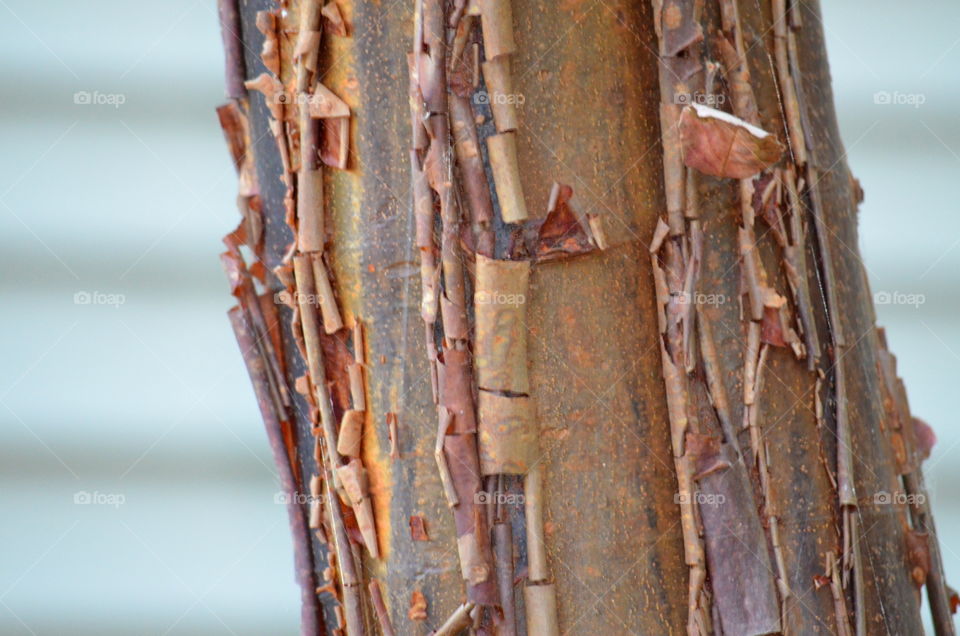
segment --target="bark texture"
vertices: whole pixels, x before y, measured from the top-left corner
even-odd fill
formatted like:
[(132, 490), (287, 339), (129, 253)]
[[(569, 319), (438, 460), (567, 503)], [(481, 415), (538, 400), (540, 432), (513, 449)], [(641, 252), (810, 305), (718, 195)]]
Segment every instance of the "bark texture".
[(643, 634), (919, 634), (921, 587), (929, 597), (938, 634), (953, 634), (950, 603), (919, 466), (928, 450), (929, 428), (911, 416), (894, 357), (888, 352), (856, 246), (859, 186), (848, 169), (835, 118), (818, 6), (809, 2), (710, 0), (601, 1), (414, 0), (220, 0), (230, 102), (218, 111), (240, 178), (241, 225), (227, 237), (224, 260), (238, 306), (230, 311), (289, 498), (305, 634)]

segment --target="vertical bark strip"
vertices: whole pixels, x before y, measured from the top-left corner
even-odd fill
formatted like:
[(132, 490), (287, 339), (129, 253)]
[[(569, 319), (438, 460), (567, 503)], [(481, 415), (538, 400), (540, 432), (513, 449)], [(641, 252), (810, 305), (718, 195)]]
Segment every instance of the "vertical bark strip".
[[(440, 256), (443, 287), (434, 291), (440, 296), (440, 314), (442, 326), (442, 346), (436, 357), (438, 414), (442, 421), (448, 411), (453, 416), (448, 429), (442, 429), (444, 459), (455, 496), (450, 496), (456, 525), (462, 574), (470, 601), (479, 605), (496, 605), (496, 581), (486, 519), (478, 497), (481, 488), (474, 398), (473, 394), (464, 270), (460, 246), (460, 209), (453, 179), (452, 143), (448, 112), (446, 4), (438, 0), (417, 0), (413, 57), (414, 73), (410, 79), (417, 84), (411, 91), (417, 98), (411, 102), (414, 123), (412, 157), (416, 179), (418, 170), (422, 170), (440, 208), (441, 226)], [(423, 217), (420, 225), (424, 228), (421, 249), (422, 280), (434, 274), (427, 269), (432, 266), (433, 234), (434, 204), (424, 193), (419, 214)], [(434, 316), (432, 311), (423, 313), (427, 328), (428, 350), (433, 365)], [(416, 147), (422, 138), (417, 126), (425, 126), (428, 145), (421, 157)]]
[[(338, 444), (337, 418), (346, 406), (334, 403), (334, 393), (363, 390), (338, 374), (338, 361), (327, 360), (325, 349), (335, 350), (343, 327), (334, 286), (323, 260), (325, 246), (323, 186), (319, 157), (321, 129), (312, 117), (317, 98), (330, 101), (332, 93), (319, 83), (318, 59), (322, 25), (320, 0), (302, 0), (295, 13), (246, 7), (255, 17), (256, 28), (264, 37), (259, 61), (264, 70), (245, 86), (260, 93), (267, 113), (267, 127), (275, 141), (282, 167), (283, 221), (291, 241), (285, 245), (251, 238), (239, 230), (227, 241), (236, 259), (241, 259), (238, 242), (246, 242), (257, 258), (256, 271), (261, 283), (268, 289), (279, 281), (287, 288), (284, 301), (293, 312), (291, 334), (306, 365), (306, 375), (296, 380), (297, 388), (308, 406), (309, 430), (314, 434), (309, 494), (316, 498), (310, 505), (309, 526), (321, 541), (327, 541), (334, 559), (323, 574), (335, 577), (323, 589), (314, 583), (304, 597), (304, 610), (319, 607), (318, 595), (329, 590), (341, 606), (327, 605), (326, 624), (334, 623), (351, 636), (367, 633), (362, 596), (362, 574), (340, 501), (350, 504), (361, 539), (374, 559), (380, 557), (365, 471), (359, 458), (344, 458), (339, 449), (349, 447), (349, 454), (359, 454), (360, 440), (352, 423), (342, 446)], [(284, 366), (282, 355), (267, 342), (265, 356), (278, 379), (275, 383), (284, 409), (291, 405), (285, 378), (275, 369)], [(305, 615), (301, 628), (306, 635), (326, 631), (317, 619), (308, 622)], [(248, 307), (253, 283), (248, 280), (239, 286), (241, 306)], [(247, 114), (260, 106), (243, 100), (238, 107)], [(296, 33), (296, 43), (291, 52), (286, 33)], [(356, 336), (354, 344), (360, 362), (362, 344)], [(253, 311), (254, 325), (264, 321), (257, 311)], [(340, 14), (325, 10), (328, 20)], [(266, 266), (275, 264), (272, 279)], [(295, 446), (308, 440), (289, 440)], [(348, 417), (343, 422), (356, 422), (356, 417)], [(302, 455), (294, 449), (292, 456)]]
[[(784, 115), (790, 139), (790, 148), (793, 161), (800, 170), (805, 170), (815, 228), (817, 264), (825, 293), (828, 328), (834, 363), (831, 368), (833, 377), (832, 400), (836, 405), (835, 420), (837, 444), (836, 472), (837, 492), (841, 514), (842, 549), (841, 564), (843, 586), (852, 579), (853, 617), (854, 633), (858, 636), (866, 634), (866, 615), (862, 559), (860, 548), (860, 535), (858, 531), (857, 498), (854, 485), (852, 443), (849, 426), (844, 361), (846, 343), (838, 316), (837, 282), (829, 238), (825, 234), (829, 231), (820, 202), (819, 179), (816, 167), (808, 161), (807, 138), (803, 126), (798, 92), (788, 54), (789, 40), (793, 38), (789, 23), (786, 0), (772, 0), (775, 58)], [(791, 193), (800, 189), (793, 183), (788, 183), (787, 188)], [(787, 170), (788, 179), (793, 177), (793, 170)]]
[(494, 257), (495, 239), (492, 225), (494, 214), (492, 199), (481, 153), (481, 145), (471, 101), (476, 85), (476, 70), (471, 64), (470, 55), (476, 56), (477, 46), (473, 41), (476, 16), (464, 15), (457, 25), (453, 41), (450, 65), (452, 72), (459, 75), (461, 81), (457, 83), (451, 82), (451, 92), (449, 96), (449, 110), (455, 143), (456, 162), (463, 185), (476, 252), (490, 258)]
[(296, 576), (301, 588), (301, 633), (312, 635), (325, 633), (321, 617), (321, 609), (315, 592), (316, 584), (313, 568), (313, 560), (307, 540), (309, 533), (303, 507), (297, 500), (301, 491), (297, 484), (283, 438), (280, 415), (277, 410), (277, 405), (270, 396), (268, 372), (263, 357), (257, 353), (259, 338), (263, 338), (263, 334), (257, 335), (242, 307), (235, 307), (229, 311), (229, 317), (255, 391), (279, 473), (282, 491), (289, 502), (287, 507), (291, 532), (293, 539)]
[(227, 98), (240, 99), (246, 97), (246, 90), (244, 83), (246, 76), (246, 70), (243, 52), (243, 41), (241, 33), (241, 25), (239, 9), (239, 0), (217, 0), (221, 33), (224, 49), (225, 71), (225, 86)]
[[(698, 367), (691, 344), (697, 338), (694, 305), (698, 296), (697, 277), (703, 255), (697, 196), (691, 169), (685, 168), (679, 129), (682, 105), (705, 94), (704, 67), (700, 61), (703, 30), (698, 2), (654, 5), (660, 39), (661, 91), (660, 113), (667, 223), (661, 222), (650, 249), (660, 311), (661, 353), (670, 417), (687, 563), (690, 567), (688, 634), (720, 633), (763, 634), (781, 630), (781, 617), (763, 531), (750, 490), (747, 469), (736, 450), (738, 446), (727, 414), (725, 392), (720, 388), (711, 331), (704, 333), (703, 358), (708, 385), (692, 372)], [(748, 287), (751, 320), (762, 320), (765, 299), (770, 296), (761, 286), (764, 277), (754, 253), (752, 218), (752, 182), (742, 179), (740, 191), (744, 226), (740, 228), (740, 246)], [(753, 321), (748, 329), (756, 346), (746, 348), (744, 379), (744, 418), (748, 422), (757, 386), (760, 323)], [(754, 110), (742, 70), (734, 102)], [(752, 432), (754, 456), (761, 474), (766, 470), (759, 434)], [(767, 524), (775, 554), (779, 546), (767, 501)], [(700, 408), (710, 389), (717, 395), (711, 399), (713, 410)]]
[(927, 553), (926, 566), (916, 565), (912, 575), (917, 586), (925, 585), (935, 632), (938, 636), (953, 636), (956, 632), (952, 615), (951, 603), (956, 601), (956, 595), (948, 587), (945, 580), (937, 533), (930, 508), (929, 496), (925, 485), (921, 465), (929, 454), (929, 448), (924, 448), (916, 429), (927, 425), (916, 420), (911, 414), (903, 381), (898, 377), (896, 357), (888, 351), (884, 329), (877, 329), (878, 366), (883, 385), (885, 420), (898, 463), (904, 493), (907, 497), (911, 529), (925, 538), (924, 548)]
[[(769, 465), (767, 445), (760, 430), (759, 402), (764, 362), (769, 345), (760, 343), (762, 335), (762, 323), (773, 315), (775, 320), (782, 321), (786, 300), (767, 285), (767, 276), (759, 256), (755, 225), (757, 213), (755, 206), (755, 181), (751, 178), (739, 181), (740, 224), (738, 231), (740, 250), (750, 309), (744, 376), (744, 424), (750, 431), (752, 449), (760, 484), (760, 497), (763, 507), (768, 540), (774, 556), (781, 607), (781, 620), (785, 630), (787, 622), (786, 604), (791, 595), (779, 533), (777, 501), (770, 488)], [(719, 41), (721, 50), (727, 59), (725, 66), (727, 83), (735, 115), (752, 125), (761, 126), (758, 108), (751, 84), (751, 78), (737, 5), (734, 0), (719, 0), (722, 30)], [(795, 349), (798, 358), (811, 354), (800, 349)]]
[(684, 305), (683, 286), (687, 267), (684, 242), (686, 227), (684, 216), (685, 173), (679, 139), (680, 95), (688, 95), (702, 85), (703, 70), (698, 45), (703, 38), (700, 17), (701, 4), (693, 1), (665, 5), (658, 0), (653, 0), (654, 22), (659, 39), (661, 96), (660, 109), (660, 126), (662, 138), (664, 186), (667, 223), (661, 221), (650, 248), (660, 325), (660, 347), (670, 423), (673, 457), (676, 468), (681, 525), (684, 539), (685, 561), (689, 569), (687, 633), (692, 636), (712, 633), (709, 591), (704, 586), (707, 574), (703, 542), (698, 525), (693, 477), (694, 468), (689, 456), (685, 456), (685, 440), (688, 430), (699, 435), (699, 423), (689, 419), (692, 412), (684, 354), (684, 333), (691, 328)]

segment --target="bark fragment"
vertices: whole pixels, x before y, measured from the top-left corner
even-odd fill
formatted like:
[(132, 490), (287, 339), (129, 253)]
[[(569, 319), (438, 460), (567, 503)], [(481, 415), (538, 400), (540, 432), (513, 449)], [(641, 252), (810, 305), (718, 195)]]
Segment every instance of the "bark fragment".
[(508, 132), (491, 136), (487, 138), (488, 155), (503, 219), (508, 223), (516, 223), (524, 221), (528, 216), (517, 160), (516, 132)]
[(244, 84), (246, 77), (246, 67), (244, 59), (240, 17), (238, 4), (239, 0), (218, 0), (218, 11), (225, 58), (225, 82), (227, 98), (240, 99), (245, 97), (247, 93)]
[[(492, 200), (481, 151), (481, 145), (471, 100), (474, 84), (471, 80), (465, 91), (453, 91), (450, 96), (449, 110), (454, 138), (457, 164), (459, 168), (473, 234), (474, 251), (490, 258), (494, 257), (494, 234), (492, 228), (494, 214)], [(476, 51), (475, 47), (467, 46), (473, 33), (476, 20), (474, 16), (464, 15), (456, 27), (451, 65), (455, 69), (466, 69), (467, 61), (464, 57), (467, 51)]]
[(411, 596), (410, 605), (408, 613), (408, 618), (412, 621), (424, 621), (427, 617), (427, 601), (421, 590), (414, 590)]
[(338, 433), (338, 442), (337, 449), (338, 453), (344, 456), (354, 458), (360, 457), (361, 444), (363, 432), (364, 415), (362, 411), (355, 410), (351, 409), (344, 412)]
[(514, 599), (514, 581), (513, 538), (512, 527), (509, 520), (498, 520), (493, 525), (493, 537), (500, 605), (502, 616), (501, 622), (497, 625), (498, 633), (504, 636), (517, 636), (517, 612)]
[[(884, 331), (877, 328), (878, 364), (882, 383), (886, 418), (893, 437), (900, 439), (903, 445), (905, 457), (901, 464), (904, 493), (908, 496), (910, 528), (906, 534), (906, 561), (912, 567), (911, 575), (918, 586), (925, 585), (935, 631), (938, 636), (955, 634), (953, 619), (955, 608), (953, 601), (955, 594), (946, 583), (937, 533), (930, 507), (929, 495), (925, 485), (921, 466), (932, 445), (932, 432), (926, 424), (911, 415), (904, 382), (898, 377), (896, 357), (888, 351)], [(924, 432), (917, 435), (917, 429)]]
[(472, 601), (459, 606), (438, 629), (433, 634), (433, 636), (453, 636), (471, 624), (472, 619), (470, 615), (476, 605)]
[(389, 613), (383, 598), (378, 580), (372, 580), (368, 586), (383, 636), (395, 636), (395, 632), (390, 618)]
[(353, 508), (364, 543), (373, 558), (378, 559), (380, 554), (369, 493), (368, 476), (359, 458), (351, 458), (347, 464), (338, 467), (337, 472), (345, 491), (348, 501)]
[(564, 259), (609, 248), (601, 215), (581, 213), (574, 200), (574, 192), (571, 186), (555, 182), (552, 187), (546, 217), (527, 221), (515, 232), (510, 252), (513, 258), (528, 258), (536, 262), (544, 262)]
[(498, 133), (505, 133), (517, 130), (519, 126), (517, 117), (515, 96), (512, 81), (511, 60), (510, 56), (504, 55), (487, 60), (482, 66), (484, 79), (488, 90), (488, 98), (493, 114), (496, 129)]
[(681, 150), (684, 164), (705, 174), (717, 177), (743, 179), (753, 176), (777, 162), (782, 154), (782, 147), (773, 135), (727, 113), (705, 106), (695, 104), (682, 109), (679, 123)]
[(480, 458), (481, 471), (483, 475), (509, 474), (525, 474), (537, 459), (539, 455), (539, 446), (533, 401), (526, 396), (508, 397), (480, 389), (478, 402)]
[(427, 531), (426, 520), (422, 515), (412, 515), (409, 520), (412, 540), (417, 541), (430, 541), (429, 536)]
[(493, 59), (503, 55), (509, 55), (517, 51), (514, 37), (512, 11), (512, 0), (476, 0), (480, 11), (485, 51), (488, 59)]
[(477, 254), (474, 308), (476, 319), (475, 341), (476, 355), (475, 363), (478, 386), (482, 390), (527, 394), (529, 390), (527, 366), (527, 325), (526, 298), (528, 294), (530, 263), (526, 261), (506, 261), (489, 259)]

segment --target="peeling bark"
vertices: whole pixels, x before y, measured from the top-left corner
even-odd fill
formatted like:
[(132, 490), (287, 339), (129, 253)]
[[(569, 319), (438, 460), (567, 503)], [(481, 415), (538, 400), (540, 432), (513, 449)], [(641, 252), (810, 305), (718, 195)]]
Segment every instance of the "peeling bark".
[[(335, 0), (220, 1), (229, 103), (217, 111), (239, 179), (239, 226), (225, 238), (224, 264), (237, 306), (229, 312), (254, 386), (288, 503), (304, 634), (488, 634), (633, 633), (696, 634), (919, 633), (919, 588), (925, 586), (937, 634), (953, 634), (951, 603), (921, 469), (935, 437), (911, 413), (855, 254), (855, 183), (842, 160), (816, 6), (777, 0), (748, 7), (733, 0), (658, 0), (604, 5), (508, 0), (419, 0), (391, 5)], [(911, 505), (880, 506), (880, 492), (912, 494)]]

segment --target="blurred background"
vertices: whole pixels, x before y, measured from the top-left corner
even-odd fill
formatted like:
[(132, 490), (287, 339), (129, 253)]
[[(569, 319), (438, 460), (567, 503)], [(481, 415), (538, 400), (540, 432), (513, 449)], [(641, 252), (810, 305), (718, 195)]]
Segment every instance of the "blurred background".
[[(0, 379), (0, 634), (280, 634), (297, 632), (298, 603), (285, 510), (273, 502), (277, 482), (258, 411), (224, 312), (231, 302), (218, 259), (221, 236), (236, 224), (236, 181), (213, 109), (223, 100), (221, 43), (214, 0), (124, 1), (0, 0), (0, 221), (2, 363)], [(952, 393), (960, 382), (960, 207), (953, 187), (960, 174), (960, 72), (960, 4), (953, 2), (833, 1), (823, 7), (837, 106), (850, 164), (867, 194), (861, 209), (861, 246), (880, 314), (909, 390), (914, 413), (932, 423), (940, 439), (926, 467), (948, 578), (960, 582), (960, 431), (954, 426)]]

